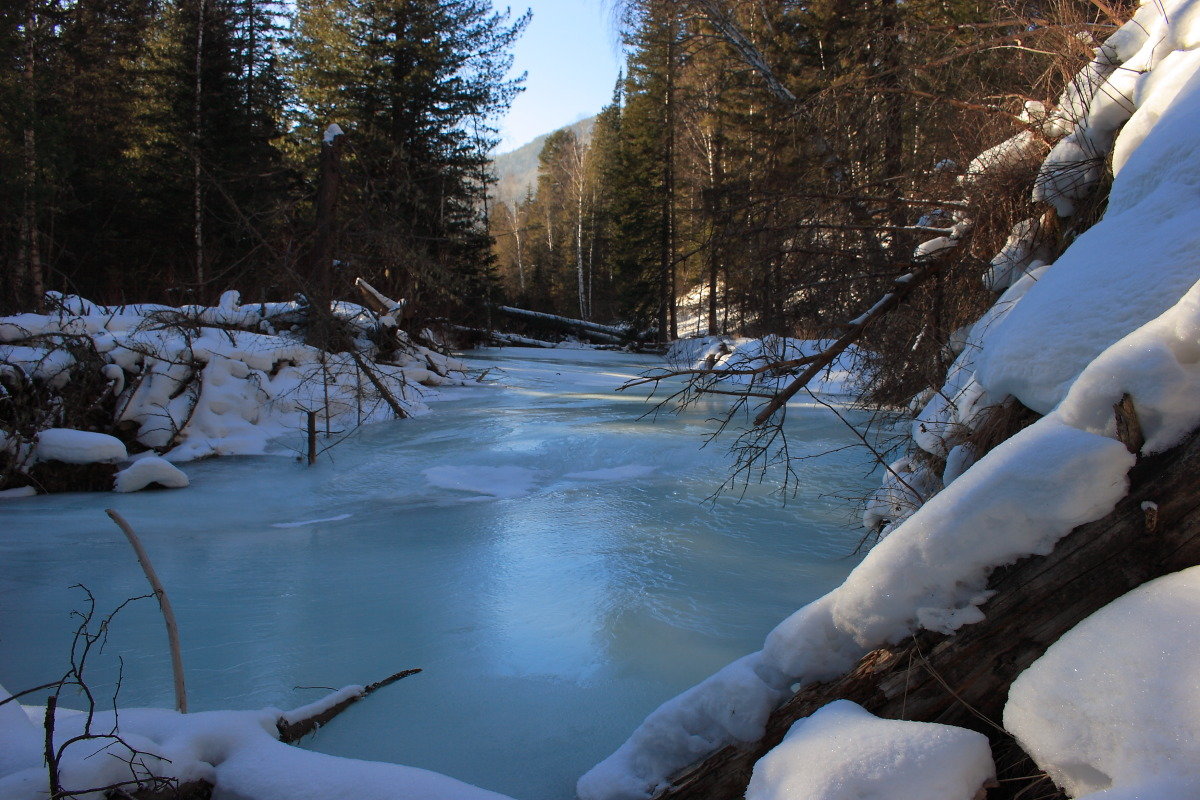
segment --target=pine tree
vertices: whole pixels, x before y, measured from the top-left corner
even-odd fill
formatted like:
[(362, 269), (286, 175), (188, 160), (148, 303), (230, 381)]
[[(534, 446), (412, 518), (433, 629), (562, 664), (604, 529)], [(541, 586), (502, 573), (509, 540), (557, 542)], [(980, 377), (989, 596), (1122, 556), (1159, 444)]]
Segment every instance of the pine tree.
[(428, 313), (441, 313), (466, 304), (478, 309), (492, 285), (490, 242), (484, 218), (488, 154), (496, 139), (489, 119), (509, 106), (522, 81), (505, 78), (512, 61), (509, 50), (528, 22), (528, 15), (512, 20), (483, 0), (307, 0), (298, 6), (294, 74), (301, 88), (302, 110), (312, 132), (334, 121), (346, 128), (351, 142), (348, 175), (346, 258), (356, 270), (393, 295), (403, 296)]

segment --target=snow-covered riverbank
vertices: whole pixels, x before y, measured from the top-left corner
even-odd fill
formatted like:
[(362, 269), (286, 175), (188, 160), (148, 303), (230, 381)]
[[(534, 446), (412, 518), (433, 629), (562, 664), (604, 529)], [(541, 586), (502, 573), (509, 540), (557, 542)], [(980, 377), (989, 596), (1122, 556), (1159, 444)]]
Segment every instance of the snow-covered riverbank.
[[(136, 526), (169, 590), (181, 625), (193, 709), (292, 707), (324, 693), (292, 687), (371, 682), (406, 666), (426, 671), (373, 695), (304, 744), (324, 753), (416, 765), (527, 800), (568, 797), (577, 776), (609, 750), (655, 705), (752, 645), (780, 614), (836, 585), (854, 562), (846, 557), (857, 541), (851, 504), (820, 494), (866, 493), (871, 485), (860, 450), (808, 461), (803, 498), (782, 508), (767, 486), (707, 506), (702, 502), (724, 478), (729, 464), (719, 445), (700, 450), (707, 419), (724, 400), (677, 417), (643, 420), (644, 394), (612, 391), (660, 359), (616, 353), (506, 349), (471, 352), (466, 361), (502, 384), (444, 389), (426, 416), (368, 426), (309, 468), (291, 457), (234, 457), (183, 464), (193, 484), (185, 491), (47, 496), (5, 503), (0, 551), (0, 682), (10, 689), (36, 685), (59, 674), (73, 624), (68, 614), (83, 598), (70, 584), (85, 582), (106, 608), (147, 588), (131, 551), (101, 509), (114, 506)], [(171, 680), (161, 620), (152, 602), (142, 601), (121, 612), (107, 653), (126, 659), (122, 707), (172, 705)], [(854, 440), (824, 408), (804, 408), (791, 422), (796, 447), (815, 454)], [(116, 665), (97, 659), (93, 676), (106, 695)]]

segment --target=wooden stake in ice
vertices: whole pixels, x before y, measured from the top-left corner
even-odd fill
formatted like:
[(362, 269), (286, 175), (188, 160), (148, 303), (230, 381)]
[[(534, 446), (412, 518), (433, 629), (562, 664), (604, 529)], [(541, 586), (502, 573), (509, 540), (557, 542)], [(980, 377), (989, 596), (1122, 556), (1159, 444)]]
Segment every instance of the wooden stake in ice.
[(107, 515), (120, 527), (132, 546), (159, 603), (164, 619), (167, 631), (171, 656), (177, 710), (181, 713), (187, 713), (186, 692), (178, 628), (173, 611), (166, 593), (140, 540), (130, 525), (119, 513), (112, 509), (106, 509)]

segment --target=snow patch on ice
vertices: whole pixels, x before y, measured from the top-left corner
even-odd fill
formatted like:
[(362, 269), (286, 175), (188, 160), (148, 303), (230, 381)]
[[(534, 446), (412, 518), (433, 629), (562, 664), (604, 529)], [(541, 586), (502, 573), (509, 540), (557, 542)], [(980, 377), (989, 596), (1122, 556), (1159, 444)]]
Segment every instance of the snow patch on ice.
[(527, 495), (532, 489), (537, 480), (539, 474), (536, 470), (511, 466), (500, 467), (465, 465), (454, 466), (448, 465), (428, 468), (422, 471), (428, 484), (438, 488), (474, 493), (500, 499), (510, 499)]
[(71, 464), (116, 463), (126, 460), (128, 456), (125, 445), (117, 438), (105, 434), (69, 429), (55, 428), (41, 431), (38, 435), (36, 455), (39, 461), (58, 461)]
[(129, 466), (119, 471), (114, 478), (114, 492), (137, 492), (153, 484), (168, 488), (183, 488), (189, 486), (189, 479), (185, 473), (167, 460), (158, 457), (148, 456), (135, 461)]

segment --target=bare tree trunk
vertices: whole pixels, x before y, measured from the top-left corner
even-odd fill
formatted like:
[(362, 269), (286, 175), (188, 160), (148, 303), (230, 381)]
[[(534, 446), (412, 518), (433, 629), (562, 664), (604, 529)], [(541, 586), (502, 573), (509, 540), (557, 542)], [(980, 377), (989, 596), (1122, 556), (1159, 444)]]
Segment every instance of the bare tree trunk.
[(675, 246), (674, 217), (675, 163), (674, 118), (677, 22), (673, 0), (668, 3), (667, 38), (667, 55), (665, 68), (666, 86), (663, 111), (664, 115), (662, 222), (660, 246), (660, 256), (659, 341), (678, 339), (676, 311), (676, 270), (674, 260)]
[(44, 302), (44, 290), (38, 227), (38, 171), (36, 125), (38, 113), (35, 58), (37, 54), (35, 41), (38, 24), (37, 0), (29, 0), (26, 17), (25, 44), (23, 72), (26, 94), (26, 120), (23, 132), (23, 179), (22, 206), (19, 219), (17, 269), (14, 278), (14, 298), (19, 308), (41, 310)]
[(588, 318), (590, 319), (594, 312), (593, 301), (594, 267), (594, 254), (596, 235), (596, 222), (595, 197), (593, 192), (590, 216), (590, 225), (591, 235), (589, 239), (587, 262), (587, 271), (588, 275), (587, 284), (587, 302)]
[(308, 344), (328, 350), (332, 334), (330, 312), (333, 296), (333, 260), (337, 202), (340, 188), (340, 159), (342, 132), (338, 126), (332, 124), (326, 132), (321, 146), (320, 167), (320, 180), (316, 208), (315, 234), (308, 271), (310, 282), (308, 298), (309, 304)]
[(576, 212), (576, 262), (580, 317), (585, 320), (589, 319), (590, 315), (587, 307), (585, 285), (583, 243), (583, 193), (579, 192), (577, 197)]
[(202, 138), (203, 108), (202, 96), (203, 88), (203, 74), (204, 30), (206, 22), (206, 0), (198, 0), (197, 9), (197, 24), (194, 66), (195, 66), (193, 112), (192, 149), (193, 173), (193, 222), (194, 276), (198, 293), (202, 293), (206, 280), (204, 260), (202, 176), (201, 148)]
[(723, 160), (722, 133), (719, 129), (713, 132), (708, 152), (709, 170), (709, 195), (707, 202), (712, 237), (707, 251), (708, 267), (708, 334), (712, 336), (720, 333), (717, 314), (718, 305), (717, 298), (721, 259), (720, 255), (724, 240), (720, 198), (718, 192), (723, 180)]
[(514, 233), (516, 242), (519, 289), (523, 294), (526, 287), (524, 266), (523, 261), (522, 223), (518, 215), (519, 213), (513, 215), (516, 222), (514, 229)]

